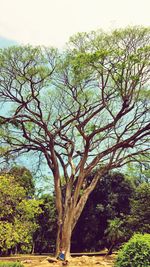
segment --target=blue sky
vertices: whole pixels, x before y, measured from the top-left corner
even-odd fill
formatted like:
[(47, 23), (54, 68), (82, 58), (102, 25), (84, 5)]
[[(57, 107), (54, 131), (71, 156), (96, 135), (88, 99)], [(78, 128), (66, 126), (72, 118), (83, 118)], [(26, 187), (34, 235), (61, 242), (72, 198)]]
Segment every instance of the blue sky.
[(5, 37), (0, 36), (0, 47), (3, 48), (13, 45), (17, 45), (17, 41), (5, 38)]

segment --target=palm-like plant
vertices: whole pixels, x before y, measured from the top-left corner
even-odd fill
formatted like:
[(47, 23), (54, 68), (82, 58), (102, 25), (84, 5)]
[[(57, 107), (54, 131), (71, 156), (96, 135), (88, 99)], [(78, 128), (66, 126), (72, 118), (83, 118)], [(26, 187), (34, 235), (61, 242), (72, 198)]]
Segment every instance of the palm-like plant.
[(113, 247), (120, 241), (121, 241), (124, 236), (124, 232), (123, 225), (124, 221), (119, 218), (114, 218), (116, 219), (110, 220), (108, 222), (108, 226), (105, 232), (106, 236), (106, 238), (107, 242), (111, 244), (109, 249), (107, 253), (107, 255), (110, 255), (112, 252)]

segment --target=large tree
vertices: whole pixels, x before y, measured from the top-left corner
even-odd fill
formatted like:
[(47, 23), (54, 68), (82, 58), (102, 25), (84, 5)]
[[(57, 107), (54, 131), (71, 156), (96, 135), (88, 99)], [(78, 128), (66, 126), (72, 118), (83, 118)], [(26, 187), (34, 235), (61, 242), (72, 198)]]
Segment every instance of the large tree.
[[(62, 53), (58, 53), (55, 49), (26, 47), (14, 47), (0, 51), (0, 99), (2, 103), (0, 120), (2, 128), (0, 133), (2, 141), (1, 155), (6, 156), (32, 151), (36, 152), (40, 157), (44, 156), (48, 166), (53, 173), (58, 219), (57, 252), (61, 249), (65, 251), (66, 257), (69, 255), (71, 234), (90, 194), (95, 187), (100, 176), (104, 174), (106, 170), (120, 167), (130, 161), (134, 161), (139, 153), (146, 156), (149, 152), (150, 123), (149, 118), (149, 99), (150, 95), (149, 88), (150, 66), (149, 60), (150, 52), (150, 28), (135, 28), (116, 30), (109, 34), (101, 32), (83, 33), (72, 37), (66, 50)], [(98, 165), (99, 169), (89, 185), (86, 180), (86, 176)]]

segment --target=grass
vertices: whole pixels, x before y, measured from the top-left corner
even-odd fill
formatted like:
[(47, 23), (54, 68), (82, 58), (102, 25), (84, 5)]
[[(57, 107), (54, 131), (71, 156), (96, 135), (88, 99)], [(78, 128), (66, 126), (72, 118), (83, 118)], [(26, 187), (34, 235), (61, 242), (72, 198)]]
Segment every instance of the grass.
[(3, 261), (1, 262), (0, 263), (0, 267), (24, 267), (24, 265), (22, 263), (18, 262), (9, 262), (5, 261), (7, 262)]

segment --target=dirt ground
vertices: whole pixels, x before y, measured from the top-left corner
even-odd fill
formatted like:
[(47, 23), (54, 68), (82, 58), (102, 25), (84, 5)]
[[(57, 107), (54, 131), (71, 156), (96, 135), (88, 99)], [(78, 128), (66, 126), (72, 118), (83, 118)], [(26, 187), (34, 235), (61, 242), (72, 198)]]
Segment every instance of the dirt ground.
[(71, 257), (68, 263), (66, 265), (65, 262), (60, 261), (56, 261), (55, 258), (51, 257), (31, 257), (31, 256), (23, 258), (0, 258), (0, 261), (18, 261), (22, 262), (25, 267), (58, 267), (62, 266), (75, 267), (81, 266), (82, 267), (113, 267), (114, 265), (115, 258), (116, 256), (114, 255), (113, 255), (105, 257), (106, 256), (85, 256), (75, 257)]
[(24, 261), (23, 263), (25, 267), (53, 267), (62, 266), (75, 267), (79, 266), (84, 267), (113, 267), (115, 258), (114, 256), (109, 256), (105, 257), (101, 256), (83, 256), (79, 257), (72, 257), (66, 265), (65, 262), (57, 261), (58, 262), (48, 262), (48, 260), (51, 261), (54, 259), (52, 258), (48, 258), (41, 261), (33, 260), (27, 262)]

